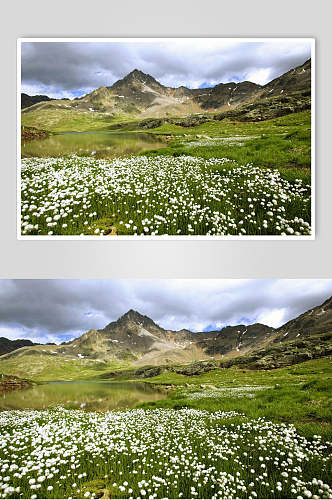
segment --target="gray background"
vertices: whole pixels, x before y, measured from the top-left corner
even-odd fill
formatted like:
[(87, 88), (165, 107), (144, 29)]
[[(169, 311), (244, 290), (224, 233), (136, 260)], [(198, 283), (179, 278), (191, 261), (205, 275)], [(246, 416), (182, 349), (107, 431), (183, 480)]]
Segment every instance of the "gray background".
[[(331, 10), (326, 0), (280, 0), (276, 2), (264, 0), (210, 0), (206, 2), (191, 0), (120, 0), (95, 0), (91, 2), (72, 0), (49, 2), (42, 0), (34, 0), (27, 2), (19, 1), (6, 3), (1, 32), (1, 138), (0, 187), (1, 241), (0, 278), (58, 278), (62, 277), (83, 278), (129, 277), (134, 278), (259, 278), (268, 277), (291, 278), (332, 278), (331, 252), (332, 178), (331, 152), (332, 138), (330, 124), (331, 102)], [(316, 91), (316, 241), (115, 241), (17, 241), (16, 236), (16, 38), (21, 37), (118, 37), (245, 36), (259, 36), (316, 37)]]

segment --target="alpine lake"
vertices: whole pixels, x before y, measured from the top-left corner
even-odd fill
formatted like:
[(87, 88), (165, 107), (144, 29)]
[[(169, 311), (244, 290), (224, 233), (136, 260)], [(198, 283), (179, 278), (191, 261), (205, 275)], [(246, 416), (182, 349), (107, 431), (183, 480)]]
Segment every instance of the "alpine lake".
[(0, 410), (23, 409), (44, 409), (58, 407), (59, 406), (70, 409), (78, 409), (106, 411), (106, 410), (130, 408), (135, 407), (137, 404), (148, 401), (156, 401), (166, 397), (166, 393), (156, 389), (145, 383), (127, 382), (93, 381), (76, 381), (70, 382), (61, 381), (57, 382), (50, 382), (34, 385), (26, 389), (18, 390), (0, 395)]
[(53, 134), (43, 139), (34, 139), (30, 141), (22, 141), (21, 148), (21, 152), (22, 158), (43, 157), (58, 157), (67, 155), (94, 156), (102, 158), (111, 158), (134, 155), (146, 150), (163, 148), (166, 144), (165, 139), (147, 133), (123, 132), (91, 131), (93, 132), (70, 132)]

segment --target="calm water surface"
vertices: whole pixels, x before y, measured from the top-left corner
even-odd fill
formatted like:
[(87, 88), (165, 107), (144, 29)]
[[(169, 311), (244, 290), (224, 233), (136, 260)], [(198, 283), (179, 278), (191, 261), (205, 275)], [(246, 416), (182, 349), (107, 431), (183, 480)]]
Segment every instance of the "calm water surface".
[(40, 385), (37, 385), (27, 389), (14, 391), (0, 396), (0, 409), (39, 409), (48, 408), (60, 405), (65, 407), (76, 408), (82, 408), (94, 410), (106, 410), (111, 409), (133, 407), (141, 402), (150, 401), (154, 401), (165, 398), (165, 393), (159, 391), (144, 383), (123, 383), (103, 381), (76, 381), (74, 382), (52, 382)]
[(151, 134), (144, 133), (108, 132), (81, 132), (79, 133), (65, 133), (53, 135), (45, 139), (40, 139), (24, 142), (22, 140), (22, 157), (53, 157), (71, 154), (88, 155), (105, 158), (109, 158), (121, 156), (127, 156), (139, 153), (144, 150), (161, 148), (167, 145), (162, 139)]

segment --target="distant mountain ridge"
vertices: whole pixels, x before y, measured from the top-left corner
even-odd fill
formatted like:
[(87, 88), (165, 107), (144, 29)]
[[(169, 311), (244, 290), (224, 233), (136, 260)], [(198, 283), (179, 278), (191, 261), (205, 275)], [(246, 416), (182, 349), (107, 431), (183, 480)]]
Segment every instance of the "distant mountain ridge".
[(45, 95), (37, 95), (31, 96), (25, 93), (21, 93), (21, 109), (23, 109), (31, 106), (40, 102), (49, 101), (53, 99)]
[(11, 340), (4, 337), (0, 337), (0, 356), (18, 349), (22, 347), (32, 346), (38, 344), (34, 344), (32, 341), (25, 339), (21, 339)]
[(332, 296), (321, 305), (313, 308), (277, 329), (261, 324), (228, 326), (216, 331), (204, 332), (192, 332), (186, 329), (175, 331), (165, 329), (157, 325), (152, 319), (133, 310), (129, 311), (117, 320), (98, 330), (90, 330), (74, 340), (57, 345), (36, 345), (21, 348), (4, 355), (1, 359), (5, 359), (36, 354), (40, 356), (56, 356), (63, 358), (101, 362), (120, 361), (138, 366), (183, 363), (206, 359), (231, 359), (250, 354), (261, 349), (268, 349), (272, 346), (279, 345), (289, 341), (305, 340), (314, 335), (332, 332)]
[(29, 99), (46, 97), (38, 101), (47, 101), (30, 104), (22, 111), (26, 113), (50, 109), (71, 109), (87, 113), (96, 112), (107, 113), (113, 115), (128, 115), (143, 118), (175, 116), (184, 116), (195, 113), (206, 112), (226, 111), (267, 98), (282, 95), (287, 95), (297, 91), (306, 90), (310, 91), (311, 85), (311, 59), (291, 70), (263, 86), (248, 81), (240, 82), (220, 83), (210, 88), (192, 89), (182, 86), (175, 88), (164, 86), (151, 76), (135, 69), (123, 78), (117, 81), (111, 86), (103, 86), (84, 96), (70, 100), (51, 100), (45, 96), (34, 96)]

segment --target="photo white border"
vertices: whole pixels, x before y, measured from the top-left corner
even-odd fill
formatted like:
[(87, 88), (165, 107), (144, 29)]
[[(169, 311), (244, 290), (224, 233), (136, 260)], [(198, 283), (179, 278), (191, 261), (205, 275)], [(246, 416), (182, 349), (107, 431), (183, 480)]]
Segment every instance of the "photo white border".
[[(196, 240), (205, 241), (240, 241), (257, 240), (264, 241), (269, 240), (304, 241), (311, 241), (316, 239), (316, 188), (315, 184), (316, 176), (316, 150), (315, 146), (316, 136), (315, 126), (316, 118), (316, 62), (315, 45), (316, 39), (312, 37), (250, 37), (246, 38), (236, 37), (201, 37), (165, 37), (161, 38), (155, 37), (146, 38), (142, 37), (124, 38), (120, 37), (110, 38), (17, 38), (17, 45), (17, 208), (17, 239), (23, 241), (32, 240), (53, 241), (57, 240), (118, 241), (124, 240), (137, 241), (160, 241), (164, 240), (171, 241), (191, 241)], [(277, 43), (281, 41), (289, 41), (310, 42), (311, 46), (311, 234), (307, 236), (251, 235), (226, 235), (222, 236), (194, 235), (147, 235), (115, 236), (111, 237), (90, 235), (52, 235), (21, 235), (21, 228), (21, 47), (22, 43), (36, 42), (40, 43), (73, 42), (88, 42), (99, 43), (116, 42), (127, 43), (140, 42), (151, 43), (158, 42), (195, 41), (199, 39), (215, 41), (224, 39), (241, 42), (270, 42)]]

